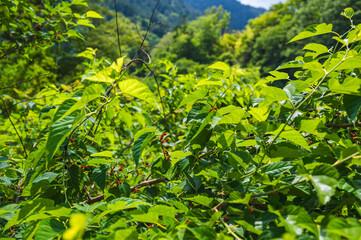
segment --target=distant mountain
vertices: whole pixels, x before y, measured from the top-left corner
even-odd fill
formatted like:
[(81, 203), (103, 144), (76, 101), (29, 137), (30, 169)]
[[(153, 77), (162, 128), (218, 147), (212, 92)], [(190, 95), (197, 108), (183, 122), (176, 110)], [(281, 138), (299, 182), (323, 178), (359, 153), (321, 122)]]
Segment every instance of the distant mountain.
[[(157, 25), (153, 27), (153, 32), (160, 36), (164, 35), (167, 32), (173, 30), (175, 26), (180, 25), (188, 21), (193, 20), (198, 16), (202, 15), (202, 11), (194, 8), (188, 4), (185, 3), (184, 0), (161, 0), (158, 6), (152, 22), (162, 22)], [(134, 16), (140, 23), (143, 30), (147, 27), (149, 19), (156, 4), (158, 0), (118, 0), (118, 11), (123, 13), (127, 17), (131, 18)], [(109, 1), (108, 6), (112, 8), (113, 1)]]
[(240, 30), (244, 28), (247, 24), (249, 19), (256, 18), (267, 10), (263, 8), (258, 8), (252, 7), (248, 5), (245, 5), (236, 0), (184, 0), (187, 4), (193, 8), (203, 11), (213, 6), (218, 6), (222, 5), (224, 9), (231, 13), (231, 17), (230, 26), (231, 29)]
[[(242, 4), (236, 0), (161, 0), (158, 6), (153, 22), (162, 22), (153, 28), (153, 32), (159, 36), (163, 36), (166, 32), (171, 31), (177, 26), (201, 16), (205, 10), (214, 6), (218, 6), (222, 5), (224, 9), (231, 13), (230, 29), (241, 30), (247, 25), (249, 19), (256, 18), (266, 10), (262, 8), (256, 8)], [(134, 17), (143, 30), (148, 26), (148, 21), (157, 2), (157, 0), (118, 0), (118, 11), (123, 13), (126, 16), (130, 18)], [(114, 8), (113, 1), (109, 1), (106, 3), (110, 8)]]

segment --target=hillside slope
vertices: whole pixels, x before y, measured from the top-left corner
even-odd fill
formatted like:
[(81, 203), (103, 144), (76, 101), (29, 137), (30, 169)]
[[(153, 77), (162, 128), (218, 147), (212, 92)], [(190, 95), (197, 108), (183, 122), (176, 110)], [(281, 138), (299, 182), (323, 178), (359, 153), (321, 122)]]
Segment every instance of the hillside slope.
[(222, 5), (224, 9), (231, 13), (231, 17), (230, 26), (231, 29), (240, 30), (244, 28), (247, 24), (249, 19), (256, 18), (267, 10), (261, 8), (257, 8), (242, 4), (236, 0), (196, 0), (198, 1), (190, 0), (184, 0), (187, 4), (193, 8), (203, 11), (213, 6), (218, 6)]

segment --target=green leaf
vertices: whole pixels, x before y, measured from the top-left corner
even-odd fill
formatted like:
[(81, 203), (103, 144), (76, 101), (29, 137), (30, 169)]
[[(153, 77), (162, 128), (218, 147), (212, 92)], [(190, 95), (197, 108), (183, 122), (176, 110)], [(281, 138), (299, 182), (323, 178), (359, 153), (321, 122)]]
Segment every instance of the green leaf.
[(121, 192), (125, 197), (129, 197), (131, 192), (130, 185), (126, 182), (124, 183), (119, 185), (119, 189)]
[(343, 70), (354, 69), (361, 68), (361, 57), (359, 56), (355, 56), (353, 57), (348, 57), (334, 70), (337, 71)]
[(150, 132), (149, 132), (142, 135), (135, 141), (133, 146), (132, 149), (132, 155), (136, 166), (138, 166), (139, 160), (143, 151), (148, 143), (151, 141), (154, 136), (154, 134)]
[(302, 119), (301, 121), (299, 130), (305, 132), (321, 137), (323, 137), (327, 134), (325, 133), (320, 133), (319, 131), (320, 129), (325, 127), (321, 120), (322, 119)]
[(343, 105), (348, 115), (351, 119), (354, 122), (356, 119), (361, 106), (361, 96), (348, 95), (344, 95), (343, 100)]
[(75, 115), (70, 115), (65, 117), (58, 121), (56, 120), (61, 118), (67, 110), (71, 108), (75, 102), (75, 100), (71, 99), (69, 99), (63, 102), (63, 103), (58, 109), (54, 117), (54, 122), (50, 128), (49, 137), (48, 137), (46, 146), (47, 158), (48, 160), (52, 159), (55, 153), (63, 142), (69, 135), (72, 129), (72, 126), (74, 121), (76, 117)]
[(302, 232), (302, 229), (305, 229), (311, 232), (317, 236), (318, 236), (318, 230), (317, 226), (314, 222), (311, 217), (305, 209), (297, 206), (291, 205), (286, 207), (285, 207), (282, 212), (282, 222), (286, 227), (287, 231), (295, 235), (297, 235), (297, 233)]
[(147, 133), (155, 132), (157, 129), (154, 127), (148, 127), (144, 128), (140, 130), (136, 133), (134, 137), (134, 141), (137, 141), (139, 137)]
[(76, 214), (71, 215), (70, 220), (70, 228), (67, 229), (62, 236), (64, 240), (67, 240), (82, 239), (86, 226), (87, 220), (87, 216), (84, 214), (78, 213), (74, 213)]
[(103, 164), (110, 164), (114, 162), (114, 160), (107, 159), (101, 158), (94, 158), (96, 159), (92, 159), (88, 161), (87, 160), (87, 165), (90, 166), (95, 166), (97, 167)]
[(112, 68), (118, 73), (120, 72), (123, 67), (124, 63), (124, 60), (125, 56), (122, 57), (117, 59), (116, 62), (114, 62), (112, 63), (111, 68)]
[(71, 165), (69, 169), (70, 178), (70, 182), (74, 189), (77, 189), (75, 190), (79, 191), (81, 187), (82, 173), (80, 167), (78, 165), (74, 164), (75, 165)]
[(184, 200), (186, 200), (194, 202), (205, 206), (211, 208), (212, 206), (213, 198), (205, 197), (207, 196), (202, 196), (198, 195), (198, 196), (190, 198), (184, 198)]
[(338, 186), (338, 182), (336, 179), (326, 176), (320, 175), (318, 176), (311, 176), (311, 179), (315, 188), (320, 204), (323, 205), (330, 201), (332, 196), (334, 195), (336, 191), (336, 187)]
[(330, 79), (328, 82), (329, 90), (336, 93), (347, 94), (352, 95), (356, 95), (361, 96), (361, 79), (357, 78), (349, 77), (345, 79), (344, 80), (342, 84), (335, 78)]
[(221, 80), (212, 78), (210, 79), (206, 79), (200, 80), (196, 86), (197, 87), (205, 85), (223, 86), (223, 82)]
[(317, 24), (309, 26), (296, 36), (287, 43), (289, 43), (303, 39), (315, 36), (324, 34), (331, 33), (333, 28), (332, 24), (327, 24), (323, 23), (317, 25)]
[(261, 122), (266, 121), (270, 112), (270, 111), (269, 107), (266, 107), (265, 106), (261, 107), (253, 108), (251, 107), (249, 112), (257, 121)]
[(192, 102), (203, 98), (207, 95), (208, 91), (208, 89), (202, 89), (198, 90), (190, 94), (182, 100), (182, 101), (178, 107), (179, 108), (184, 105), (190, 102)]
[(217, 234), (213, 228), (210, 228), (203, 226), (199, 227), (193, 228), (189, 228), (192, 232), (196, 238), (196, 239), (209, 240), (217, 239)]
[(289, 142), (279, 142), (281, 143), (274, 144), (271, 146), (270, 151), (270, 156), (273, 158), (281, 157), (284, 158), (289, 158), (294, 159), (303, 156), (303, 154), (301, 150), (298, 146), (293, 144)]
[(136, 229), (136, 226), (132, 226), (127, 229), (124, 229), (118, 230), (115, 232), (114, 239), (118, 239), (131, 240), (138, 239), (138, 233)]
[(351, 19), (352, 18), (354, 14), (354, 10), (351, 8), (348, 8), (344, 9), (344, 10), (341, 14), (341, 15), (346, 17), (347, 18)]
[(37, 177), (31, 182), (33, 183), (37, 183), (41, 181), (46, 181), (50, 184), (58, 175), (58, 173), (48, 172), (46, 172)]
[(100, 167), (94, 169), (92, 175), (95, 182), (101, 189), (102, 190), (104, 191), (105, 186), (106, 174), (106, 173), (109, 168), (109, 167), (105, 165), (101, 165)]
[(141, 222), (151, 223), (155, 223), (159, 222), (159, 214), (158, 214), (154, 212), (150, 212), (144, 213), (143, 211), (139, 210), (134, 210), (136, 211), (129, 212), (129, 214), (132, 218), (132, 221)]
[(272, 134), (276, 136), (280, 133), (280, 135), (279, 136), (284, 139), (288, 140), (306, 149), (306, 150), (310, 151), (310, 148), (308, 144), (302, 135), (297, 131), (291, 127), (289, 126), (285, 126), (284, 130), (282, 131), (284, 124), (281, 124), (279, 128), (275, 131), (267, 133), (270, 134)]
[(254, 227), (254, 226), (243, 220), (237, 220), (239, 221), (234, 221), (238, 224), (243, 227), (248, 231), (254, 233), (258, 235), (262, 234), (262, 231)]
[(283, 89), (275, 87), (265, 87), (261, 90), (261, 94), (264, 95), (264, 101), (262, 104), (265, 106), (267, 106), (273, 103), (273, 102), (287, 100), (288, 98), (288, 97), (286, 93)]
[(228, 158), (236, 162), (244, 169), (246, 169), (248, 165), (243, 161), (243, 159), (234, 153), (231, 152), (227, 152), (227, 154)]
[(28, 217), (34, 213), (38, 212), (44, 209), (55, 206), (54, 205), (54, 200), (39, 198), (37, 199), (24, 202), (21, 203), (21, 209), (17, 211), (15, 215), (7, 222), (5, 226), (2, 230), (4, 231), (17, 224), (19, 224)]
[(75, 111), (83, 108), (91, 101), (102, 96), (103, 92), (103, 89), (101, 85), (99, 84), (92, 84), (84, 90), (81, 98), (78, 102), (75, 98), (74, 100), (77, 101), (74, 105), (72, 105), (70, 109), (65, 112), (57, 121), (60, 120), (69, 115)]
[(361, 226), (357, 219), (347, 218), (346, 219), (333, 217), (328, 223), (326, 229), (326, 231), (333, 235), (333, 236), (337, 235), (342, 237), (346, 239), (355, 240), (359, 240), (360, 238)]
[(91, 22), (90, 20), (86, 19), (79, 19), (77, 23), (78, 25), (87, 26), (92, 28), (95, 29), (95, 27)]
[(177, 162), (186, 157), (194, 155), (189, 151), (185, 152), (178, 150), (180, 151), (175, 151), (170, 153), (172, 160), (172, 165), (176, 164)]
[(72, 29), (69, 29), (66, 33), (70, 39), (70, 37), (73, 37), (78, 38), (84, 40), (84, 39), (83, 35)]
[(56, 239), (65, 229), (64, 224), (61, 222), (57, 220), (53, 219), (43, 219), (45, 220), (41, 220), (35, 234), (35, 239), (43, 240)]
[(112, 158), (113, 155), (112, 152), (108, 151), (103, 151), (101, 152), (96, 153), (89, 155), (92, 157), (105, 157)]
[(213, 69), (224, 71), (229, 71), (230, 67), (226, 64), (222, 62), (217, 62), (208, 67), (206, 68)]
[(86, 17), (91, 18), (103, 18), (101, 15), (94, 11), (89, 11), (86, 13)]
[(314, 52), (313, 57), (315, 58), (320, 55), (325, 53), (329, 53), (328, 48), (325, 46), (321, 44), (315, 43), (310, 43), (306, 45), (303, 49), (304, 50), (309, 50), (313, 52)]
[(239, 107), (231, 106), (227, 106), (229, 107), (222, 108), (217, 112), (222, 115), (223, 115), (222, 119), (217, 123), (219, 124), (237, 124), (241, 121), (244, 116), (246, 112), (246, 111)]
[(145, 101), (153, 105), (153, 106), (157, 106), (156, 105), (153, 93), (150, 90), (148, 86), (141, 82), (137, 80), (133, 79), (130, 79), (119, 82), (118, 87), (119, 85), (120, 90), (123, 94), (127, 94)]
[(281, 162), (277, 162), (266, 165), (263, 169), (262, 167), (262, 172), (263, 172), (273, 178), (278, 178), (279, 176), (293, 167), (292, 163), (283, 161), (279, 161)]
[(88, 7), (88, 4), (86, 0), (73, 0), (72, 3), (72, 5), (84, 5), (82, 6)]
[(114, 79), (110, 77), (112, 73), (112, 68), (107, 68), (105, 69), (100, 71), (86, 78), (86, 80), (91, 81), (93, 81), (98, 82), (111, 84), (114, 80)]

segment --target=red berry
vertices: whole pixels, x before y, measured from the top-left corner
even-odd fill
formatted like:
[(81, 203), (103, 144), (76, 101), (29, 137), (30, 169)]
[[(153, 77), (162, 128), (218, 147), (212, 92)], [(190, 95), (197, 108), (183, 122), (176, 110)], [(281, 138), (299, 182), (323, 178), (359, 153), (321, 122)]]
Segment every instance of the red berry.
[(251, 124), (253, 124), (253, 121), (248, 122)]
[(165, 140), (165, 142), (169, 142), (170, 139), (169, 138)]
[(212, 132), (212, 136), (213, 135), (216, 133)]
[(118, 170), (118, 171), (122, 171), (123, 169), (121, 166)]
[(251, 208), (250, 211), (253, 212), (255, 210)]
[(224, 219), (224, 222), (229, 222), (231, 220), (229, 219)]
[(188, 224), (190, 223), (190, 220), (189, 220), (185, 223)]
[(74, 141), (71, 137), (70, 140), (71, 142), (75, 142)]
[(162, 137), (163, 136), (167, 135), (167, 133), (162, 133)]
[(349, 134), (353, 137), (357, 136), (353, 133), (351, 133)]
[(328, 145), (333, 146), (333, 144), (331, 143)]
[(218, 108), (219, 107), (214, 107), (213, 110), (217, 110)]
[(133, 193), (136, 193), (138, 191), (134, 190)]
[(161, 141), (162, 145), (164, 142), (162, 139)]
[(167, 151), (162, 152), (166, 155), (169, 155)]
[(86, 155), (83, 155), (83, 158), (86, 158)]
[(167, 160), (170, 160), (170, 156), (169, 157), (168, 155)]
[(139, 173), (139, 170), (136, 170), (136, 172), (139, 176), (140, 171)]
[(149, 167), (151, 165), (147, 164), (146, 163), (146, 167)]

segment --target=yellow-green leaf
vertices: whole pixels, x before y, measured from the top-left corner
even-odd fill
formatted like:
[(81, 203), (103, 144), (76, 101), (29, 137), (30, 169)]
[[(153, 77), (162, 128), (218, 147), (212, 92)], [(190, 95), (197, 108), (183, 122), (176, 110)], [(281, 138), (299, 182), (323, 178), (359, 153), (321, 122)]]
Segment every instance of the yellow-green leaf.
[(86, 13), (86, 17), (91, 18), (103, 18), (101, 15), (94, 11), (89, 11)]
[(152, 93), (147, 85), (137, 80), (133, 79), (129, 79), (121, 82), (120, 81), (118, 85), (122, 93), (127, 94), (145, 101), (155, 106), (156, 105), (153, 93)]

